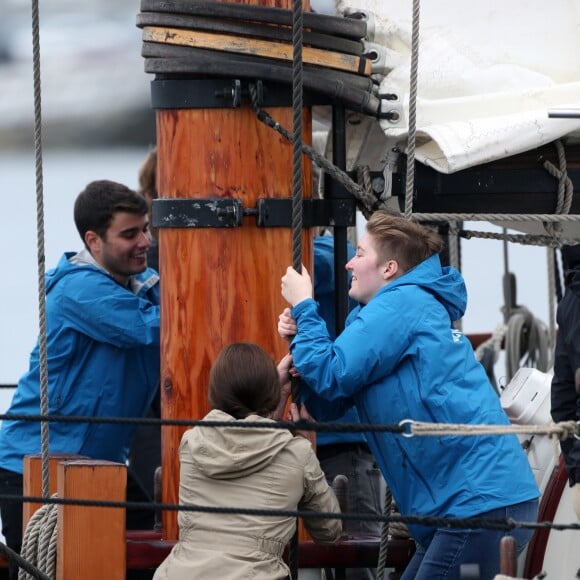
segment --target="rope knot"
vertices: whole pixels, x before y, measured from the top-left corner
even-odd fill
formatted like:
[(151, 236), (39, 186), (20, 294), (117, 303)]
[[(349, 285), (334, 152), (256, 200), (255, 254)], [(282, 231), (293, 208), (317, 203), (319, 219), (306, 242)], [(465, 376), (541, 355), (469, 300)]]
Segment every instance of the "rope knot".
[(559, 437), (560, 441), (564, 441), (570, 438), (580, 439), (580, 421), (568, 421), (559, 423), (560, 430)]

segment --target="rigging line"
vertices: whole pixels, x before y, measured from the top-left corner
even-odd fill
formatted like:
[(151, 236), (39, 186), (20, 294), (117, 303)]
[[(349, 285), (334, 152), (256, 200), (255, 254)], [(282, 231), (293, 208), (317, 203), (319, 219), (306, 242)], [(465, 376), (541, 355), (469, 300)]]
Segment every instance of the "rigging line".
[[(406, 419), (396, 424), (311, 422), (303, 419), (296, 421), (287, 421), (263, 422), (245, 421), (237, 426), (241, 428), (276, 429), (284, 429), (321, 432), (343, 433), (352, 432), (387, 432), (409, 436), (408, 426), (416, 424), (427, 425), (436, 425), (440, 428), (447, 428), (456, 429), (459, 425), (438, 423), (434, 424), (417, 422), (411, 419)], [(199, 420), (116, 417), (73, 416), (67, 415), (49, 415), (45, 416), (14, 414), (0, 414), (0, 421), (30, 421), (34, 422), (45, 421), (60, 423), (87, 423), (149, 425), (164, 425), (205, 428), (232, 427), (231, 421), (211, 421), (203, 419)], [(447, 434), (486, 434), (491, 431), (495, 434), (505, 434), (520, 433), (557, 435), (562, 439), (572, 436), (580, 438), (580, 422), (566, 421), (558, 423), (551, 423), (544, 425), (491, 425), (487, 424), (477, 425), (460, 425), (461, 431), (451, 431)], [(501, 430), (495, 432), (496, 427)], [(477, 428), (477, 432), (472, 431)]]
[[(302, 59), (303, 37), (303, 11), (302, 0), (293, 0), (292, 19), (292, 42), (293, 48), (292, 71), (292, 89), (293, 133), (292, 139), (293, 153), (293, 184), (292, 207), (292, 245), (293, 267), (297, 272), (302, 273), (302, 231), (303, 165), (302, 149), (303, 117), (303, 72)], [(297, 520), (296, 525), (290, 544), (289, 557), (289, 566), (292, 580), (296, 580), (298, 576), (298, 552), (299, 526)], [(294, 403), (298, 404), (300, 399), (300, 390), (298, 378), (291, 377), (291, 396)]]
[(52, 580), (50, 577), (39, 570), (24, 558), (4, 544), (3, 542), (0, 542), (0, 552), (9, 560), (13, 560), (18, 566), (20, 568), (24, 570), (33, 578), (40, 580)]
[[(556, 209), (554, 211), (555, 214), (569, 214), (572, 204), (574, 191), (573, 184), (567, 173), (567, 164), (564, 147), (559, 139), (554, 142), (558, 157), (559, 168), (549, 161), (545, 159), (543, 166), (549, 174), (558, 179), (558, 192)], [(557, 223), (545, 223), (544, 227), (547, 233), (554, 238), (554, 240), (561, 243), (561, 224)]]
[[(539, 234), (504, 234), (482, 231), (461, 230), (458, 235), (468, 240), (473, 238), (501, 240), (505, 239), (511, 242), (526, 245), (545, 246), (554, 248), (559, 247), (559, 243), (555, 241), (553, 237)], [(575, 245), (577, 241), (562, 238), (560, 242), (565, 245)]]
[(302, 123), (303, 114), (302, 75), (302, 57), (303, 25), (302, 0), (294, 0), (292, 16), (293, 24), (293, 45), (292, 82), (293, 92), (292, 96), (293, 116), (293, 136), (292, 140), (293, 150), (293, 186), (292, 209), (292, 237), (293, 267), (297, 272), (301, 273), (302, 255), (302, 216), (303, 178), (302, 135), (303, 130)]
[(537, 529), (572, 530), (580, 530), (580, 523), (557, 523), (549, 521), (521, 521), (510, 518), (483, 518), (478, 516), (463, 518), (446, 516), (412, 515), (403, 515), (393, 509), (390, 516), (369, 512), (316, 512), (301, 510), (232, 507), (221, 507), (193, 504), (176, 504), (145, 502), (128, 502), (73, 498), (62, 498), (55, 495), (48, 498), (41, 498), (34, 496), (9, 496), (0, 494), (0, 499), (7, 498), (14, 502), (29, 503), (38, 503), (43, 501), (47, 504), (124, 509), (162, 510), (176, 512), (223, 514), (237, 514), (253, 516), (280, 517), (299, 517), (312, 520), (329, 519), (339, 519), (343, 521), (365, 521), (414, 524), (436, 527), (459, 528), (476, 528), (502, 530), (511, 530), (516, 528)]
[[(41, 415), (48, 415), (48, 385), (46, 315), (45, 260), (44, 233), (43, 167), (42, 162), (42, 129), (41, 96), (40, 53), (39, 17), (39, 9), (38, 0), (32, 0), (32, 36), (33, 58), (34, 98), (34, 132), (36, 179), (37, 224), (38, 293), (39, 307), (39, 350)], [(49, 445), (49, 423), (42, 421), (41, 426), (42, 480), (42, 496), (49, 497), (49, 463), (48, 459)]]
[(515, 277), (510, 276), (509, 267), (508, 237), (508, 231), (506, 227), (502, 227), (502, 248), (504, 272), (504, 286), (503, 291), (504, 305), (503, 310), (504, 324), (507, 324), (514, 306), (516, 306), (511, 302), (512, 290), (515, 292), (515, 288), (511, 287), (515, 284)]
[(555, 316), (557, 304), (556, 303), (556, 257), (554, 248), (546, 247), (548, 278), (548, 324), (549, 340), (548, 345), (549, 361), (548, 366), (551, 367), (554, 361), (554, 350), (556, 338), (556, 321)]
[(413, 218), (418, 221), (421, 220), (433, 221), (453, 219), (464, 221), (491, 221), (540, 222), (546, 221), (551, 222), (573, 222), (580, 221), (580, 214), (543, 214), (485, 213), (464, 213), (458, 212), (454, 213), (436, 212), (423, 212), (413, 214)]
[(419, 30), (420, 0), (413, 0), (412, 31), (411, 58), (410, 83), (409, 106), (409, 120), (408, 135), (407, 156), (406, 179), (405, 212), (405, 217), (410, 219), (413, 208), (414, 177), (415, 169), (416, 120), (417, 80), (418, 76)]
[[(382, 522), (379, 549), (379, 554), (376, 572), (376, 578), (383, 579), (387, 561), (388, 549), (388, 540), (390, 535), (389, 522), (387, 521)], [(392, 493), (389, 487), (387, 485), (385, 488), (384, 507), (383, 512), (385, 516), (391, 515), (392, 501)]]

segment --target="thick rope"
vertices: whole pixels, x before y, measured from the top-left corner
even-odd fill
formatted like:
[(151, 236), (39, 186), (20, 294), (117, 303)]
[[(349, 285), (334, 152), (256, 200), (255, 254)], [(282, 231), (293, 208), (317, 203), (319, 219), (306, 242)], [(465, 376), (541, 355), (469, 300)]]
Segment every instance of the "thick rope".
[(494, 362), (497, 362), (502, 346), (507, 329), (507, 324), (501, 324), (496, 327), (490, 338), (483, 342), (476, 348), (474, 353), (477, 360), (481, 361), (486, 350), (490, 347), (492, 348), (494, 355)]
[[(416, 111), (417, 91), (419, 44), (420, 0), (413, 0), (412, 29), (411, 54), (410, 79), (408, 136), (407, 150), (406, 185), (404, 214), (407, 219), (411, 218), (413, 207), (415, 168), (416, 122)], [(379, 561), (377, 567), (380, 572), (376, 578), (383, 578), (386, 560), (388, 536), (390, 532), (388, 524), (384, 524), (381, 536), (381, 540), (379, 554)], [(392, 509), (393, 503), (391, 495), (389, 509)]]
[[(448, 240), (449, 258), (449, 265), (461, 271), (460, 254), (459, 223), (454, 220), (449, 222)], [(455, 327), (460, 330), (462, 330), (462, 319), (455, 321)]]
[(550, 342), (548, 329), (544, 323), (538, 319), (525, 307), (518, 307), (513, 310), (507, 324), (507, 329), (505, 339), (506, 361), (506, 370), (507, 380), (510, 381), (521, 366), (533, 367), (543, 372), (548, 372), (551, 362), (549, 342)]
[[(408, 425), (415, 422), (411, 419), (406, 419), (397, 424), (354, 423), (312, 422), (307, 420), (267, 422), (247, 421), (237, 427), (244, 428), (275, 429), (284, 429), (304, 431), (342, 433), (383, 432), (408, 435)], [(11, 414), (0, 414), (0, 421), (29, 421), (36, 422), (44, 420), (61, 423), (92, 423), (115, 424), (152, 425), (165, 425), (189, 427), (213, 428), (218, 427), (232, 427), (231, 421), (186, 420), (146, 418), (109, 417), (86, 417), (49, 415), (45, 417), (39, 415)], [(511, 432), (508, 426), (501, 425), (503, 433), (537, 433), (538, 426), (515, 425)], [(558, 434), (569, 428), (570, 422), (545, 424), (543, 433)], [(575, 435), (580, 436), (580, 422), (575, 427)], [(42, 499), (35, 499), (35, 503), (42, 503)], [(494, 426), (485, 425), (486, 429)]]
[[(38, 295), (39, 307), (39, 343), (40, 391), (41, 415), (48, 415), (48, 380), (47, 357), (46, 318), (45, 259), (44, 236), (43, 168), (42, 163), (42, 126), (41, 103), (40, 52), (39, 27), (39, 11), (38, 0), (32, 0), (32, 29), (33, 51), (34, 103), (34, 132), (36, 175), (37, 228)], [(42, 478), (42, 492), (44, 496), (49, 496), (49, 464), (48, 460), (49, 444), (49, 426), (47, 422), (42, 422), (41, 428)]]
[(562, 422), (557, 424), (535, 425), (518, 425), (514, 424), (506, 425), (481, 425), (459, 424), (449, 424), (427, 423), (409, 420), (402, 423), (408, 423), (410, 432), (409, 436), (456, 435), (472, 436), (479, 435), (527, 434), (555, 436), (562, 440), (573, 437), (578, 437), (578, 424), (573, 421)]
[[(194, 512), (218, 514), (237, 514), (253, 516), (284, 517), (299, 517), (311, 519), (327, 519), (332, 518), (347, 521), (358, 521), (363, 520), (377, 522), (389, 521), (452, 528), (478, 527), (483, 528), (509, 530), (519, 527), (531, 529), (550, 529), (563, 530), (567, 529), (580, 530), (580, 522), (572, 524), (559, 524), (551, 522), (521, 522), (515, 521), (511, 518), (497, 518), (491, 519), (475, 517), (468, 518), (437, 517), (414, 515), (394, 515), (386, 516), (382, 514), (354, 512), (345, 513), (337, 512), (316, 512), (300, 510), (259, 509), (232, 507), (220, 507), (185, 504), (155, 504), (148, 502), (121, 502), (98, 500), (85, 500), (78, 498), (46, 498), (31, 496), (21, 496), (22, 501), (43, 502), (51, 504), (128, 509), (137, 509)], [(0, 494), (0, 500), (9, 499), (13, 502), (15, 496)]]
[(302, 138), (303, 128), (302, 124), (303, 112), (302, 57), (303, 21), (302, 0), (293, 0), (293, 11), (293, 90), (292, 100), (293, 108), (293, 136), (292, 140), (293, 150), (293, 180), (292, 225), (292, 244), (293, 266), (297, 272), (301, 272), (302, 258), (302, 219), (303, 175)]
[(423, 221), (445, 221), (453, 219), (460, 221), (503, 221), (526, 222), (575, 222), (580, 221), (580, 214), (537, 214), (483, 213), (433, 213), (413, 213), (413, 219)]
[[(543, 165), (550, 174), (558, 179), (558, 194), (555, 214), (569, 214), (573, 199), (573, 184), (567, 173), (567, 165), (564, 148), (561, 141), (557, 140), (554, 144), (556, 148), (559, 162), (559, 168), (555, 167), (550, 161), (546, 160)], [(561, 234), (561, 227), (559, 223), (548, 223), (544, 225), (547, 233), (557, 241)]]
[(52, 509), (47, 511), (44, 524), (40, 533), (38, 549), (39, 568), (45, 571), (50, 577), (56, 577), (57, 531), (58, 533), (57, 522), (57, 518), (58, 510), (51, 505)]
[[(390, 211), (383, 200), (378, 200), (373, 194), (372, 199), (368, 190), (353, 181), (347, 173), (338, 168), (334, 164), (307, 145), (302, 142), (302, 152), (354, 196), (358, 206), (365, 216), (370, 216), (376, 210), (383, 210)], [(538, 222), (542, 224), (546, 222), (575, 222), (580, 221), (580, 215), (526, 214), (474, 213), (445, 213), (412, 213), (412, 219), (419, 221), (497, 221)], [(536, 235), (501, 234), (489, 232), (480, 232), (463, 230), (458, 234), (465, 239), (476, 238), (501, 240), (506, 238), (509, 242), (531, 245), (558, 247), (563, 244), (572, 245), (580, 241), (580, 234), (574, 239), (561, 239), (556, 241), (552, 236)], [(255, 85), (251, 84), (250, 89), (252, 108), (259, 120), (282, 135), (287, 141), (292, 142), (292, 137), (288, 130), (277, 122), (258, 106), (257, 91)]]
[[(27, 561), (50, 578), (54, 579), (56, 575), (57, 522), (58, 504), (50, 504), (46, 503), (33, 514), (26, 527), (21, 550), (21, 556)], [(29, 580), (33, 576), (21, 568), (18, 575), (19, 580)], [(51, 498), (58, 498), (55, 493)]]
[(4, 554), (8, 560), (14, 561), (18, 565), (20, 569), (24, 569), (29, 575), (29, 576), (38, 580), (51, 580), (48, 576), (39, 570), (19, 554), (0, 541), (0, 553)]
[[(553, 354), (556, 340), (556, 316), (555, 316), (557, 304), (556, 299), (556, 258), (554, 248), (546, 248), (548, 277), (548, 351)], [(550, 363), (554, 363), (552, 359)]]
[[(381, 533), (379, 549), (379, 554), (377, 566), (376, 577), (378, 579), (383, 579), (386, 566), (388, 552), (389, 528), (389, 522), (383, 522), (381, 528)], [(384, 506), (383, 512), (386, 516), (391, 514), (392, 500), (392, 493), (389, 487), (387, 485), (385, 489)]]
[[(303, 121), (303, 67), (302, 59), (303, 37), (303, 13), (302, 0), (294, 0), (292, 15), (292, 43), (293, 47), (292, 80), (293, 135), (292, 139), (293, 151), (293, 185), (292, 208), (292, 257), (293, 267), (298, 273), (302, 272), (302, 232), (303, 166), (302, 147)], [(289, 555), (289, 566), (292, 580), (298, 580), (298, 532), (299, 524), (297, 520), (296, 529), (290, 542)], [(300, 397), (299, 381), (293, 377), (292, 382), (292, 399), (295, 403), (299, 403)]]
[(503, 240), (523, 245), (550, 247), (554, 248), (559, 247), (564, 244), (573, 245), (580, 241), (580, 235), (577, 240), (571, 239), (565, 239), (561, 238), (557, 240), (552, 236), (548, 236), (535, 234), (514, 234), (471, 231), (467, 230), (462, 230), (459, 235), (463, 238), (468, 239), (476, 238), (483, 239)]
[(409, 109), (409, 118), (407, 152), (406, 184), (405, 205), (404, 216), (409, 219), (412, 215), (413, 205), (415, 166), (416, 124), (416, 111), (418, 68), (419, 44), (419, 32), (420, 0), (413, 0), (412, 28), (410, 80)]

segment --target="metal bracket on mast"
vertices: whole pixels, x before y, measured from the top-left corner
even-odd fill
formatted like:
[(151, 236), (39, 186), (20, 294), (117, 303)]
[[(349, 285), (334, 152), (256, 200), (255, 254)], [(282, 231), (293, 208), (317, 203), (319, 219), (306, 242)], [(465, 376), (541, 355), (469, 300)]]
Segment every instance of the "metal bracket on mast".
[[(153, 109), (200, 109), (223, 108), (238, 108), (250, 100), (249, 83), (248, 79), (190, 79), (186, 78), (178, 79), (161, 79), (157, 78), (151, 82), (151, 103)], [(292, 95), (287, 86), (281, 83), (258, 81), (255, 82), (259, 107), (289, 107), (292, 103)], [(304, 92), (304, 101), (306, 106), (327, 103), (327, 100), (308, 91)]]
[[(242, 226), (244, 217), (255, 217), (258, 227), (292, 227), (292, 198), (258, 198), (256, 208), (244, 208), (240, 199), (214, 198), (176, 199), (154, 199), (152, 206), (152, 225), (156, 228), (230, 228)], [(354, 199), (303, 199), (303, 227), (330, 226), (354, 226), (356, 222), (356, 205)]]

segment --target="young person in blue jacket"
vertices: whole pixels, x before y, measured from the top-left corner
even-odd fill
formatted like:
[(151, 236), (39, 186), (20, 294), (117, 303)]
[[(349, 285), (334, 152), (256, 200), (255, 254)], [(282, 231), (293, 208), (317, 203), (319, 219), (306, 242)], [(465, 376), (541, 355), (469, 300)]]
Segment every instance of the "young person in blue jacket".
[[(318, 458), (329, 483), (339, 474), (347, 476), (348, 480), (347, 497), (347, 508), (349, 512), (381, 515), (381, 497), (383, 493), (382, 477), (375, 460), (368, 446), (364, 432), (319, 432), (316, 437), (316, 450)], [(337, 333), (336, 318), (336, 300), (334, 266), (334, 236), (322, 235), (314, 238), (314, 298), (318, 305), (318, 312), (325, 322), (330, 337), (334, 339)], [(381, 522), (364, 519), (358, 520), (344, 520), (343, 531), (347, 533), (359, 533), (380, 536), (381, 530)], [(368, 568), (354, 568), (345, 570), (345, 580), (370, 580), (376, 578), (376, 571)], [(358, 414), (353, 404), (340, 418), (334, 419), (338, 423), (360, 423)], [(347, 242), (347, 258), (353, 258), (356, 249)], [(350, 312), (358, 303), (349, 297), (348, 308)]]
[[(48, 366), (48, 411), (49, 415), (100, 417), (141, 417), (148, 410), (158, 385), (160, 369), (160, 310), (157, 272), (147, 268), (147, 255), (150, 239), (146, 200), (134, 191), (116, 182), (102, 180), (89, 183), (74, 202), (74, 221), (85, 247), (80, 252), (64, 253), (56, 268), (46, 273), (46, 331)], [(65, 423), (52, 422), (49, 428), (49, 452), (67, 453), (124, 463), (134, 429), (133, 424)], [(22, 495), (23, 456), (41, 452), (41, 426), (39, 422), (3, 420), (0, 432), (0, 494)], [(29, 368), (19, 381), (8, 414), (36, 415), (40, 413), (40, 369), (38, 341), (30, 356)], [(0, 506), (3, 533), (9, 547), (19, 552), (22, 536), (22, 503), (2, 500)], [(16, 578), (17, 568), (12, 564), (9, 578)]]
[[(292, 336), (290, 347), (296, 369), (303, 380), (302, 400), (313, 415), (327, 421), (339, 415), (344, 407), (354, 403), (363, 423), (396, 424), (405, 419), (437, 423), (510, 424), (482, 366), (476, 361), (470, 342), (452, 323), (463, 316), (467, 302), (464, 280), (456, 269), (441, 266), (438, 254), (443, 244), (437, 233), (405, 219), (377, 211), (367, 223), (367, 233), (358, 243), (356, 255), (345, 267), (353, 274), (349, 295), (359, 303), (349, 317), (345, 329), (333, 342), (318, 312), (307, 270), (299, 274), (290, 266), (282, 279), (282, 294), (292, 307), (281, 314), (278, 329), (281, 336)], [(366, 438), (402, 515), (462, 518), (512, 518), (518, 521), (536, 521), (539, 491), (529, 464), (516, 435), (476, 436), (403, 437), (399, 434), (370, 432)], [(481, 580), (492, 579), (499, 570), (499, 544), (504, 532), (480, 528), (464, 529), (410, 525), (411, 534), (419, 546), (403, 576), (403, 580), (459, 579), (461, 564), (478, 563)], [(516, 528), (512, 533), (522, 551), (532, 535), (532, 529)], [(324, 406), (307, 396), (310, 391), (325, 399)]]

